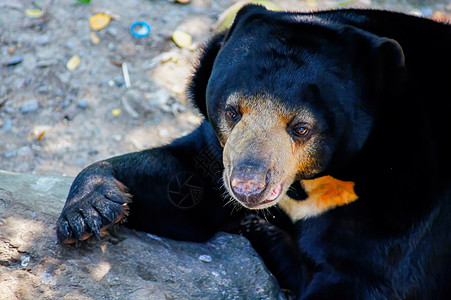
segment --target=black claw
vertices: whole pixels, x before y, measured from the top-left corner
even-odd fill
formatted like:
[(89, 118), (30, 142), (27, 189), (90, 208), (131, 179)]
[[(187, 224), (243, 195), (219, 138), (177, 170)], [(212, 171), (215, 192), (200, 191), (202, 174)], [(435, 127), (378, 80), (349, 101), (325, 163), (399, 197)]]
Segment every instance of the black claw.
[(130, 195), (126, 192), (126, 188), (120, 182), (116, 181), (114, 181), (114, 185), (112, 186), (108, 186), (108, 187), (104, 193), (104, 197), (109, 200), (116, 203), (121, 204), (130, 203)]
[(58, 221), (57, 232), (57, 237), (59, 242), (62, 243), (66, 240), (70, 238), (72, 236), (72, 232), (69, 225), (68, 221), (65, 218), (61, 217), (60, 218)]
[(104, 197), (109, 200), (118, 204), (122, 204), (127, 203), (129, 202), (127, 198), (123, 194), (112, 192), (110, 193), (106, 193)]
[(119, 218), (123, 213), (124, 209), (122, 205), (115, 202), (110, 202), (100, 201), (96, 201), (94, 204), (95, 209), (104, 217), (111, 223), (115, 222), (117, 218)]
[(100, 230), (106, 222), (102, 223), (102, 219), (97, 210), (91, 207), (86, 209), (85, 209), (82, 214), (87, 225), (89, 231), (94, 234), (94, 236), (98, 239), (100, 239)]
[(74, 238), (77, 240), (81, 239), (86, 231), (87, 233), (87, 228), (86, 224), (83, 219), (82, 215), (78, 212), (74, 214), (73, 214), (70, 219), (71, 219), (69, 224), (72, 230)]

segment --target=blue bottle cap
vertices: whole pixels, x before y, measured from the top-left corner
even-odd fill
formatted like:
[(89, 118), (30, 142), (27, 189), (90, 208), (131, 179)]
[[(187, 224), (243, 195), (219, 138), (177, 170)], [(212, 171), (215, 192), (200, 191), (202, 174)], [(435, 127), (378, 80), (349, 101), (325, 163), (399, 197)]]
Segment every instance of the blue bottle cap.
[(149, 24), (143, 21), (139, 21), (134, 23), (130, 26), (130, 31), (132, 35), (139, 38), (148, 36), (149, 35), (151, 30)]

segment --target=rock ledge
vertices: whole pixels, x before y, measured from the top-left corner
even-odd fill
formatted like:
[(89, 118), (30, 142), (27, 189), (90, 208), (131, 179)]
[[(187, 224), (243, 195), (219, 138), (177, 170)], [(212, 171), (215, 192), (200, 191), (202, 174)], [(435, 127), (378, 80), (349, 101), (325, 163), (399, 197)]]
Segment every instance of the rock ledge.
[(22, 174), (0, 171), (0, 299), (282, 299), (283, 297), (276, 281), (266, 268), (247, 240), (241, 236), (219, 233), (208, 242), (203, 244), (186, 242), (179, 242), (123, 228), (118, 229), (115, 235), (76, 248), (72, 246), (61, 246), (56, 242), (55, 225), (57, 217), (63, 206), (68, 190), (73, 178)]

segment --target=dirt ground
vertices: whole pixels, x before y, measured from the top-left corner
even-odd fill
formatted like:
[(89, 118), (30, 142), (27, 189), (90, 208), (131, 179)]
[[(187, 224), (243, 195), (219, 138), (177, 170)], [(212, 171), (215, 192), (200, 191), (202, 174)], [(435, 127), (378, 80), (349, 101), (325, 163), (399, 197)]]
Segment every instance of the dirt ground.
[[(84, 167), (90, 163), (116, 155), (160, 145), (187, 133), (200, 123), (201, 119), (186, 101), (184, 90), (198, 46), (212, 33), (212, 26), (223, 11), (237, 1), (227, 0), (192, 0), (188, 5), (166, 0), (91, 0), (90, 4), (76, 4), (77, 0), (20, 0), (12, 1), (0, 0), (0, 169), (27, 173), (75, 175)], [(353, 1), (333, 0), (272, 0), (283, 9), (303, 11), (341, 7), (375, 7), (429, 16), (438, 11), (447, 14), (451, 14), (451, 5), (448, 0), (408, 0), (398, 1), (357, 0)], [(95, 44), (91, 41), (88, 20), (95, 12), (105, 12), (121, 17), (114, 20), (104, 29), (97, 32), (101, 42)], [(181, 49), (171, 40), (174, 30), (182, 30), (193, 36), (193, 46), (188, 49)], [(145, 21), (151, 25), (151, 35), (138, 39), (130, 34), (129, 27), (135, 21)], [(65, 64), (76, 54), (82, 59), (80, 65), (70, 72)], [(124, 61), (128, 66), (131, 86), (126, 88), (121, 65)], [(39, 18), (30, 18), (25, 13), (26, 9), (42, 9), (44, 15)]]

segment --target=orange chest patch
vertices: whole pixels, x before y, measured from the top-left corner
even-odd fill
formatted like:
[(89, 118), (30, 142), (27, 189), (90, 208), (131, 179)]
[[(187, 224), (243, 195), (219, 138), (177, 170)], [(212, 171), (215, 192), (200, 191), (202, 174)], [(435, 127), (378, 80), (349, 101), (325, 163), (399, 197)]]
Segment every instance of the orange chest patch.
[(310, 180), (301, 180), (301, 184), (308, 196), (304, 201), (295, 201), (286, 195), (278, 204), (291, 219), (294, 222), (307, 217), (318, 215), (333, 208), (351, 203), (359, 199), (354, 190), (355, 183), (350, 181), (345, 181), (339, 180), (331, 176), (325, 176)]

